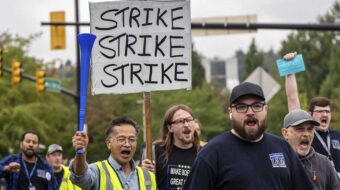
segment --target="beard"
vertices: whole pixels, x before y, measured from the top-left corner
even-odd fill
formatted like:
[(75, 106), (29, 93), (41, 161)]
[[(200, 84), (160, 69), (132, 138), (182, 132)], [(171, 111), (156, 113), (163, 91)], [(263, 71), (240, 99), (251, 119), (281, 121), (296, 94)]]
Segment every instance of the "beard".
[[(264, 120), (258, 121), (256, 118), (252, 117), (250, 118), (248, 118), (242, 122), (237, 121), (233, 119), (232, 122), (233, 128), (240, 137), (247, 141), (253, 141), (259, 139), (261, 136), (265, 131), (267, 127), (267, 118), (262, 119)], [(251, 131), (247, 130), (246, 125), (246, 124), (249, 120), (256, 121), (256, 129)]]
[(28, 158), (32, 158), (36, 156), (36, 154), (35, 150), (29, 149), (25, 149), (27, 150), (22, 150), (23, 154)]
[(192, 144), (194, 141), (194, 135), (191, 135), (193, 136), (189, 139), (185, 138), (179, 139), (181, 140), (183, 144)]

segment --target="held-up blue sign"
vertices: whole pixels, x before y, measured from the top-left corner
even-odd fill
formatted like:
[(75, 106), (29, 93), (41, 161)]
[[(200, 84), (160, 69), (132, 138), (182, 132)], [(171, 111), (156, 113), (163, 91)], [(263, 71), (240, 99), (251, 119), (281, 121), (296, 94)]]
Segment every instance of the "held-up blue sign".
[(297, 54), (293, 60), (286, 61), (288, 60), (280, 59), (276, 60), (277, 68), (278, 66), (279, 73), (281, 77), (284, 76), (289, 75), (287, 74), (292, 74), (306, 70), (305, 69), (305, 67), (302, 55), (300, 54)]

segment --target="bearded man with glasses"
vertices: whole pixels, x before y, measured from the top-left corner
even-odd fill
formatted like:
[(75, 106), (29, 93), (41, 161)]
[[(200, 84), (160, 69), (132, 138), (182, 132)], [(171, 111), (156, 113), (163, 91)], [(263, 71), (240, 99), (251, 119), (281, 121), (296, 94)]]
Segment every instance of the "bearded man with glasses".
[(267, 125), (267, 117), (268, 107), (265, 103), (265, 97), (261, 87), (253, 83), (245, 82), (235, 87), (232, 91), (230, 97), (229, 115), (232, 123), (232, 129), (210, 140), (208, 144), (203, 147), (196, 159), (184, 186), (183, 190), (223, 190), (227, 189), (250, 190), (305, 190), (313, 188), (310, 180), (306, 174), (298, 158), (290, 146), (284, 139), (265, 132)]
[(86, 161), (86, 149), (88, 142), (88, 138), (85, 132), (78, 131), (72, 138), (73, 146), (76, 150), (82, 149), (84, 153), (81, 155), (76, 155), (70, 167), (71, 169), (71, 181), (83, 189), (98, 190), (115, 190), (119, 189), (124, 190), (156, 190), (156, 183), (154, 174), (137, 166), (133, 160), (136, 149), (137, 143), (138, 129), (136, 123), (131, 119), (127, 117), (123, 117), (121, 118), (117, 118), (112, 120), (109, 127), (106, 132), (106, 144), (107, 148), (111, 153), (107, 160), (97, 162), (88, 165)]

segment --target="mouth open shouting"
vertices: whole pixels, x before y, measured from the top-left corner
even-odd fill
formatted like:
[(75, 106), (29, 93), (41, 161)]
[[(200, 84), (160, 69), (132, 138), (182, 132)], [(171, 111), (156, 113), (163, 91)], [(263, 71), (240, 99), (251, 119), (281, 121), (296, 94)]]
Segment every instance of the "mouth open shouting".
[(258, 120), (257, 119), (252, 117), (253, 118), (249, 118), (245, 120), (245, 126), (248, 126), (249, 129), (256, 128), (257, 128), (258, 122)]
[(112, 155), (117, 162), (121, 165), (123, 166), (130, 163), (133, 158), (134, 154), (135, 151), (131, 148), (125, 147), (120, 147), (118, 151), (118, 149), (113, 152), (112, 151)]
[(184, 127), (180, 135), (180, 138), (178, 139), (182, 139), (183, 143), (185, 144), (192, 143), (193, 141), (193, 130), (189, 129), (191, 128), (185, 127)]
[(300, 144), (300, 148), (303, 150), (309, 150), (310, 145), (310, 141), (308, 139), (304, 139), (302, 140), (301, 140)]
[(191, 134), (191, 130), (187, 128), (185, 128), (182, 133), (186, 136), (190, 136)]
[(328, 125), (328, 117), (321, 117), (320, 120), (320, 124), (324, 126), (327, 125)]
[(266, 128), (266, 121), (264, 120), (260, 122), (257, 118), (253, 117), (249, 117), (245, 119), (244, 122), (239, 122), (235, 120), (232, 120), (233, 124), (233, 129), (244, 139), (248, 141), (253, 141), (259, 139), (262, 135)]
[(301, 139), (296, 148), (296, 152), (297, 152), (299, 156), (305, 156), (309, 153), (311, 145), (311, 141), (308, 139)]
[(320, 126), (316, 126), (317, 130), (326, 131), (328, 130), (330, 122), (330, 118), (326, 116), (323, 116), (319, 118), (319, 120)]
[(124, 159), (130, 159), (132, 157), (131, 152), (131, 150), (123, 150), (119, 153), (121, 153), (121, 157)]

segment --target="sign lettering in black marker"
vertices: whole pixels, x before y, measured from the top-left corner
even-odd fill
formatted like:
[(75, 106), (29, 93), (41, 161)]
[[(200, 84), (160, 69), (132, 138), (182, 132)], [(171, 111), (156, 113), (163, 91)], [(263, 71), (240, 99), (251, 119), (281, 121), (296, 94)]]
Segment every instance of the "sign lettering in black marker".
[(178, 1), (161, 2), (153, 1), (124, 1), (102, 2), (90, 3), (91, 33), (95, 34), (97, 38), (92, 51), (92, 93), (97, 94), (110, 93), (115, 94), (162, 90), (191, 89), (191, 32), (190, 3), (188, 0)]

